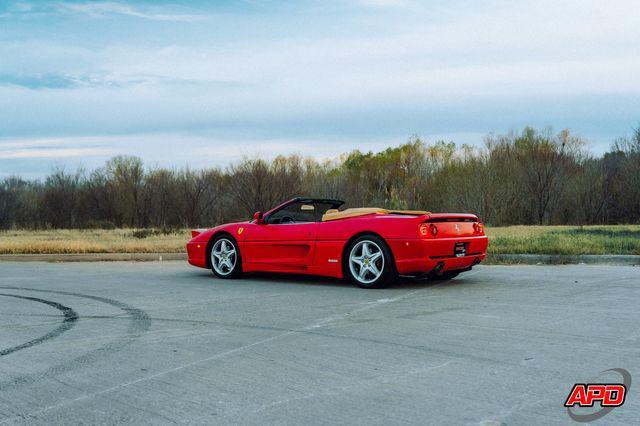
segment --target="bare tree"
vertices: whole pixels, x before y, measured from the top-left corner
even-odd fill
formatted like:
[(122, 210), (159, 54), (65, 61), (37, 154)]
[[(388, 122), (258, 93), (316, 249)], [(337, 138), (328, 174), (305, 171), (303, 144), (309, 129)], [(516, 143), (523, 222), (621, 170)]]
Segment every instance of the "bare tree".
[(569, 178), (573, 172), (575, 163), (573, 156), (581, 142), (576, 138), (571, 137), (568, 130), (563, 131), (555, 137), (551, 136), (549, 131), (542, 133), (537, 132), (533, 129), (528, 127), (514, 140), (514, 154), (519, 167), (528, 196), (532, 203), (536, 222), (540, 225), (544, 223), (545, 219), (549, 220), (557, 201), (561, 196)]
[(65, 168), (56, 168), (45, 180), (42, 206), (45, 217), (45, 221), (51, 226), (55, 228), (73, 228), (78, 226), (78, 216), (79, 200), (77, 196), (83, 181), (83, 171), (79, 170), (74, 174), (66, 173)]
[(215, 220), (220, 218), (220, 206), (216, 206), (216, 202), (221, 199), (222, 185), (222, 178), (218, 170), (200, 171), (193, 171), (187, 168), (182, 171), (178, 174), (178, 181), (179, 197), (182, 208), (180, 217), (183, 226), (198, 226), (207, 225), (205, 218), (209, 218), (208, 220)]
[(143, 224), (142, 198), (144, 189), (144, 170), (142, 160), (137, 157), (118, 156), (113, 158), (108, 161), (105, 168), (108, 178), (108, 186), (110, 187), (114, 202), (114, 206), (120, 223), (127, 226), (133, 227), (137, 227)]
[(147, 211), (149, 221), (153, 226), (165, 229), (175, 225), (178, 222), (177, 217), (181, 207), (178, 196), (179, 194), (177, 179), (174, 172), (170, 170), (159, 169), (148, 172), (145, 181), (145, 211)]
[(263, 160), (259, 159), (252, 160), (248, 159), (243, 160), (240, 164), (228, 168), (228, 176), (226, 180), (226, 186), (233, 201), (240, 207), (240, 211), (247, 217), (256, 211), (265, 211), (283, 200), (300, 194), (302, 179), (302, 169), (299, 158), (294, 156), (289, 158), (278, 157), (270, 164)]

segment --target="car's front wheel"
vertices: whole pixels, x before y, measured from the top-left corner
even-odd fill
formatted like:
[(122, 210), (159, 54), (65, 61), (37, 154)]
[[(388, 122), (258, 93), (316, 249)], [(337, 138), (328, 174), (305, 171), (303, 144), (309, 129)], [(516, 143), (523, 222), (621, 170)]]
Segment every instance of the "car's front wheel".
[(212, 243), (210, 251), (210, 263), (213, 273), (219, 278), (234, 278), (238, 276), (242, 273), (242, 268), (239, 248), (234, 239), (226, 235), (218, 235)]
[(397, 275), (393, 263), (393, 259), (390, 250), (384, 241), (380, 237), (373, 235), (363, 235), (351, 242), (348, 246), (345, 252), (346, 256), (345, 275), (362, 288), (383, 288), (393, 281)]

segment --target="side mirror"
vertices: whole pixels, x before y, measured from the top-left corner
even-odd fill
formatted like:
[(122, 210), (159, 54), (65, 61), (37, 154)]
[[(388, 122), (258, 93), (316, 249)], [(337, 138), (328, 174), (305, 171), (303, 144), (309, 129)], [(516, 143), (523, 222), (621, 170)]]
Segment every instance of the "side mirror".
[(256, 224), (264, 224), (263, 213), (261, 212), (255, 212), (253, 217), (255, 221)]

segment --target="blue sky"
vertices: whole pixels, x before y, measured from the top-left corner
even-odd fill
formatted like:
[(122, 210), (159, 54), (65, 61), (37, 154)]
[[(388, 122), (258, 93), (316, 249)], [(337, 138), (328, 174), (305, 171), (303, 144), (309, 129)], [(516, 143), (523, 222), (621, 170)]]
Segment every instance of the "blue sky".
[(140, 155), (149, 166), (224, 166), (241, 158), (293, 153), (328, 159), (353, 149), (376, 150), (405, 142), (413, 134), (431, 142), (439, 139), (481, 145), (486, 133), (501, 133), (528, 125), (568, 128), (588, 141), (591, 152), (602, 153), (616, 137), (627, 135), (640, 120), (640, 14), (635, 1), (574, 0), (421, 2), (409, 0), (242, 1), (153, 1), (0, 1), (0, 175), (42, 176), (56, 166), (94, 168), (115, 154)]

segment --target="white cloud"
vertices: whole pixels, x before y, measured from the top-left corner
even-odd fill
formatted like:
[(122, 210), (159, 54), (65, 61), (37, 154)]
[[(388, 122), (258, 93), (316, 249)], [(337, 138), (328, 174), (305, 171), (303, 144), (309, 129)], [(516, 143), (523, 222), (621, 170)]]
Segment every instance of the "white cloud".
[(53, 159), (96, 156), (108, 156), (112, 152), (110, 149), (100, 148), (55, 148), (47, 149), (41, 148), (43, 149), (0, 150), (0, 160), (17, 159)]
[[(246, 14), (247, 5), (218, 16), (210, 6), (207, 25), (181, 23), (203, 18), (186, 8), (157, 2), (66, 2), (57, 7), (61, 13), (104, 18), (90, 21), (96, 33), (86, 35), (87, 27), (73, 28), (77, 21), (48, 16), (59, 28), (58, 35), (24, 31), (30, 37), (0, 37), (0, 75), (60, 75), (70, 77), (70, 88), (27, 90), (22, 86), (0, 87), (0, 127), (5, 135), (122, 133), (128, 135), (76, 140), (73, 146), (108, 147), (117, 153), (133, 153), (151, 161), (180, 163), (204, 161), (224, 164), (240, 155), (298, 152), (311, 155), (334, 154), (366, 145), (367, 135), (400, 144), (411, 133), (485, 134), (492, 131), (501, 132), (526, 124), (568, 126), (586, 137), (613, 138), (637, 123), (640, 100), (640, 32), (635, 1), (568, 0), (564, 1), (415, 2), (411, 0), (334, 0), (300, 13), (309, 3), (290, 8), (271, 8), (262, 3)], [(222, 127), (227, 133), (203, 137), (194, 135)], [(165, 21), (179, 21), (181, 25), (170, 25)]]
[(97, 2), (75, 3), (64, 2), (57, 5), (59, 12), (70, 12), (83, 14), (94, 17), (102, 17), (110, 15), (119, 15), (139, 18), (148, 20), (159, 21), (191, 22), (200, 21), (206, 19), (204, 15), (171, 13), (157, 13), (144, 9), (136, 8), (125, 3), (111, 2)]
[[(339, 105), (417, 99), (441, 100), (456, 96), (490, 95), (515, 97), (550, 93), (560, 87), (562, 94), (591, 94), (640, 90), (640, 79), (634, 78), (640, 71), (640, 62), (634, 48), (640, 43), (640, 26), (636, 25), (633, 3), (622, 2), (602, 8), (599, 2), (541, 2), (530, 3), (500, 3), (484, 10), (471, 6), (452, 6), (440, 15), (446, 18), (436, 19), (427, 12), (423, 22), (415, 23), (416, 17), (405, 23), (397, 19), (386, 21), (384, 16), (377, 19), (368, 32), (306, 38), (302, 42), (296, 37), (258, 37), (254, 39), (170, 45), (154, 50), (115, 46), (105, 51), (104, 61), (121, 75), (162, 72), (172, 78), (202, 80), (207, 78), (244, 81), (260, 86), (252, 90), (252, 105), (262, 105), (271, 109), (280, 104), (294, 105), (315, 103), (322, 109), (328, 102)], [(235, 94), (228, 104), (239, 98)], [(387, 31), (376, 32), (377, 26)]]
[(406, 6), (412, 3), (408, 0), (354, 0), (357, 5), (372, 7), (399, 7)]
[(47, 160), (66, 159), (75, 159), (77, 164), (87, 165), (91, 168), (102, 165), (109, 158), (116, 155), (128, 155), (141, 156), (147, 165), (153, 166), (157, 165), (166, 167), (190, 165), (194, 167), (224, 167), (245, 158), (261, 158), (270, 159), (280, 155), (295, 154), (316, 159), (320, 161), (336, 159), (342, 154), (356, 148), (365, 151), (377, 151), (405, 142), (407, 137), (403, 135), (392, 138), (364, 139), (357, 141), (341, 138), (259, 138), (255, 137), (233, 138), (212, 135), (208, 136), (173, 133), (150, 133), (129, 135), (105, 135), (70, 137), (9, 139), (0, 140), (0, 160), (19, 159)]
[[(640, 70), (640, 63), (634, 49), (640, 42), (640, 29), (635, 19), (633, 2), (617, 2), (606, 7), (593, 0), (559, 2), (542, 0), (528, 3), (494, 3), (482, 8), (466, 2), (438, 10), (407, 17), (408, 21), (378, 17), (365, 33), (355, 31), (337, 36), (317, 36), (301, 40), (295, 37), (254, 36), (247, 41), (240, 33), (237, 39), (204, 40), (149, 48), (135, 43), (109, 45), (97, 52), (75, 54), (90, 59), (91, 63), (75, 65), (61, 58), (69, 69), (66, 74), (77, 77), (78, 84), (115, 86), (136, 83), (170, 84), (174, 82), (187, 82), (203, 86), (210, 81), (230, 82), (241, 81), (251, 86), (251, 104), (271, 108), (281, 104), (311, 104), (317, 101), (320, 108), (325, 108), (327, 102), (365, 103), (428, 98), (432, 101), (456, 95), (524, 96), (550, 92), (560, 87), (565, 94), (587, 94), (640, 90), (640, 79), (633, 78)], [(93, 2), (89, 3), (63, 3), (64, 7), (84, 13), (113, 13), (156, 16), (123, 3)], [(223, 99), (226, 106), (246, 102), (245, 93), (219, 94), (221, 87), (213, 87), (206, 91), (209, 97)], [(401, 0), (363, 0), (383, 4), (402, 4)], [(59, 62), (52, 57), (48, 60), (54, 64)], [(387, 31), (376, 32), (378, 27)]]

